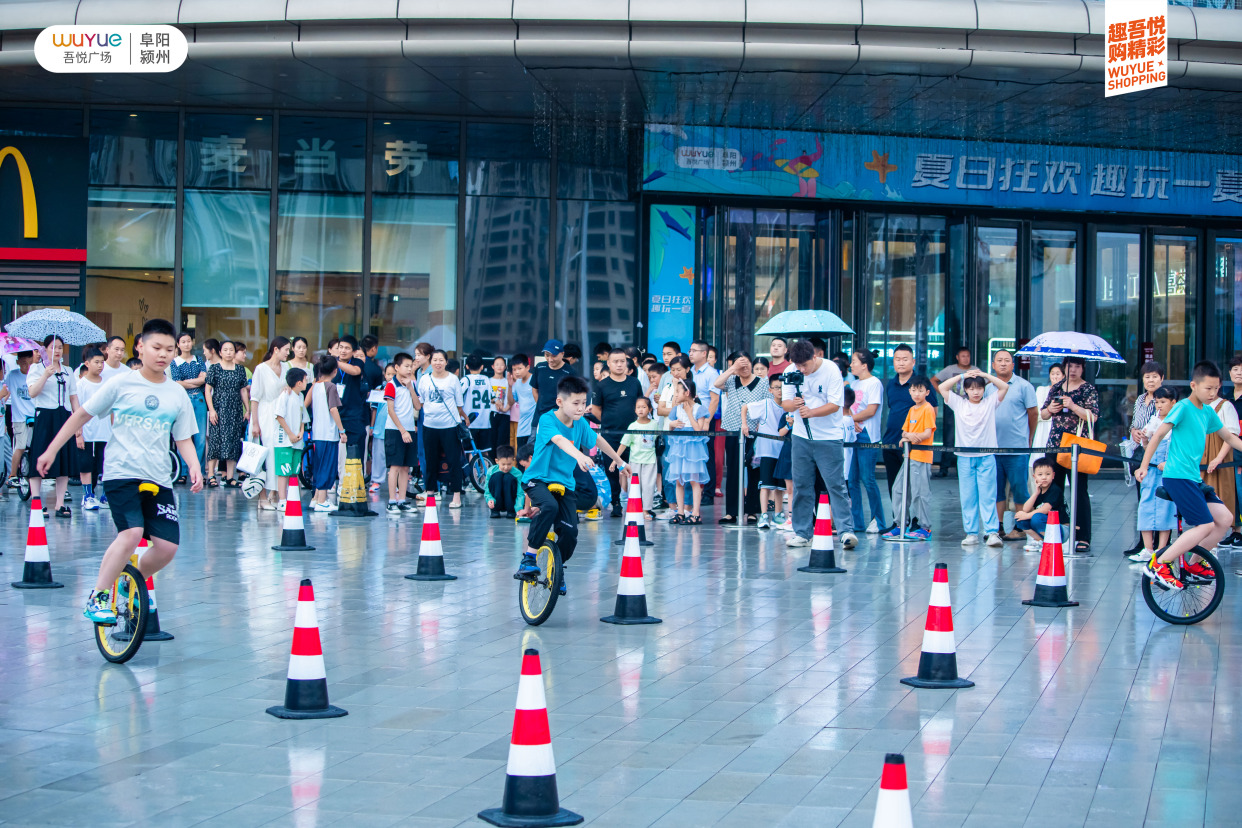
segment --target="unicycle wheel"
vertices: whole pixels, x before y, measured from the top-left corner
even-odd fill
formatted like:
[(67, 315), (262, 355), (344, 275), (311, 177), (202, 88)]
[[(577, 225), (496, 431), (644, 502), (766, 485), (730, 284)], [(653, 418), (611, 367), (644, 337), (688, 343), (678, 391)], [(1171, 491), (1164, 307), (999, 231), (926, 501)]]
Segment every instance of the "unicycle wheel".
[(1209, 617), (1221, 603), (1225, 589), (1225, 580), (1220, 562), (1212, 554), (1201, 547), (1195, 547), (1192, 554), (1198, 555), (1211, 567), (1215, 574), (1213, 579), (1198, 578), (1183, 572), (1178, 574), (1185, 586), (1181, 591), (1168, 588), (1146, 576), (1142, 577), (1141, 589), (1146, 604), (1156, 616), (1167, 623), (1178, 625), (1186, 625), (1198, 623)]
[(556, 604), (563, 575), (561, 553), (554, 543), (547, 541), (538, 550), (536, 556), (539, 573), (536, 577), (520, 580), (519, 595), (519, 609), (527, 624), (537, 626), (545, 622), (551, 615)]
[[(143, 641), (149, 609), (149, 596), (144, 579), (135, 566), (128, 563), (112, 587), (112, 592), (117, 620), (116, 625), (95, 624), (95, 638), (97, 646), (105, 659), (113, 663), (124, 663), (131, 659), (138, 651)], [(126, 598), (122, 601), (117, 597), (126, 592)]]

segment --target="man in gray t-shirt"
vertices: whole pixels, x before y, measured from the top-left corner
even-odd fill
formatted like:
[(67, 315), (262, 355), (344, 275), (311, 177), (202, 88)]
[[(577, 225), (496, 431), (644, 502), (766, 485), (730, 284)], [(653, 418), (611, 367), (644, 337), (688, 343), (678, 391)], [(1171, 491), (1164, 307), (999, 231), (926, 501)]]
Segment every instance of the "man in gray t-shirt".
[[(1009, 390), (995, 412), (995, 427), (998, 446), (1004, 448), (1029, 448), (1038, 415), (1036, 392), (1031, 383), (1013, 373), (1014, 363), (1012, 354), (1006, 350), (998, 350), (991, 361), (993, 374), (1009, 384)], [(1025, 503), (1029, 496), (1028, 478), (1030, 454), (996, 454), (997, 482), (996, 506), (999, 524), (1003, 530), (1006, 499), (1006, 482), (1008, 482), (1015, 503)], [(1024, 540), (1026, 535), (1015, 530), (1003, 536), (1005, 540)], [(995, 387), (989, 386), (985, 395), (995, 394)]]

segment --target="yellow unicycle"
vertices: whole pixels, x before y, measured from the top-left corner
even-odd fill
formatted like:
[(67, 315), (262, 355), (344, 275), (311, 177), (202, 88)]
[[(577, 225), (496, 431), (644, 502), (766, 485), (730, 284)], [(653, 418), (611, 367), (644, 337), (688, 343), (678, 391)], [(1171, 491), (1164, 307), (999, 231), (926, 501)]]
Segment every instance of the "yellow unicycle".
[[(117, 620), (113, 625), (95, 624), (95, 639), (98, 649), (107, 661), (115, 663), (125, 663), (137, 653), (143, 641), (150, 607), (149, 596), (145, 581), (137, 567), (138, 553), (134, 552), (111, 588), (112, 604)], [(159, 488), (155, 483), (146, 482), (139, 485), (139, 492), (146, 497), (158, 494)]]
[[(561, 552), (557, 546), (555, 532), (550, 531), (545, 541), (536, 552), (537, 571), (520, 573), (514, 577), (519, 581), (519, 611), (528, 625), (537, 626), (543, 623), (551, 616), (559, 596), (563, 575)], [(559, 484), (548, 485), (548, 490), (563, 498), (567, 490)]]

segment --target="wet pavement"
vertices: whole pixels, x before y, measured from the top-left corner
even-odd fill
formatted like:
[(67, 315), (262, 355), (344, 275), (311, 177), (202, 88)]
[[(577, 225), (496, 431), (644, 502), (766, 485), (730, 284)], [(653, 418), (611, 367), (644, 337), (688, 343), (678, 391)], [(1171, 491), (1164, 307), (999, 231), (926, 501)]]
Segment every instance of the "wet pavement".
[[(1017, 544), (962, 549), (955, 480), (932, 482), (937, 515), (930, 544), (893, 545), (867, 535), (854, 552), (838, 552), (847, 575), (800, 574), (808, 549), (787, 550), (777, 532), (705, 524), (695, 528), (648, 524), (655, 546), (644, 550), (648, 607), (662, 625), (618, 628), (598, 621), (613, 610), (620, 563), (619, 520), (583, 524), (580, 549), (567, 570), (568, 594), (542, 628), (522, 624), (512, 575), (525, 528), (489, 517), (474, 495), (462, 510), (439, 509), (449, 582), (413, 582), (421, 517), (350, 519), (308, 513), (307, 536), (316, 551), (279, 553), (280, 519), (227, 490), (181, 493), (183, 550), (156, 582), (161, 623), (175, 641), (147, 644), (129, 665), (108, 665), (97, 652), (80, 607), (114, 528), (107, 511), (48, 520), (53, 572), (65, 590), (17, 591), (6, 585), (20, 577), (27, 513), (12, 495), (0, 504), (4, 544), (0, 573), (0, 823), (16, 825), (442, 826), (478, 824), (475, 813), (500, 804), (522, 649), (541, 650), (562, 805), (599, 826), (870, 826), (885, 752), (905, 752), (916, 826), (1215, 826), (1237, 823), (1242, 804), (1240, 603), (1231, 592), (1211, 619), (1189, 629), (1165, 625), (1149, 612), (1138, 589), (1138, 571), (1117, 553), (1133, 539), (1135, 496), (1118, 481), (1092, 482), (1096, 557), (1066, 560), (1075, 609), (1028, 609), (1040, 555)], [(340, 719), (283, 722), (263, 712), (283, 701), (299, 581), (313, 579), (332, 703), (350, 711)], [(917, 669), (934, 563), (948, 563), (960, 672), (977, 683), (967, 691), (914, 690), (898, 683)]]

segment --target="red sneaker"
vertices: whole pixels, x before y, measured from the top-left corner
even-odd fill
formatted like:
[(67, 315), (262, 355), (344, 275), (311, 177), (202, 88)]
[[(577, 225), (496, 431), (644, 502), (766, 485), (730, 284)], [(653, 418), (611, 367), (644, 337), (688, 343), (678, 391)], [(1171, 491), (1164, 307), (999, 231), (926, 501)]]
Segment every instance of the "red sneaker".
[(1215, 579), (1215, 572), (1205, 560), (1201, 559), (1195, 563), (1189, 563), (1183, 555), (1180, 561), (1180, 568), (1183, 576), (1190, 575), (1209, 581)]
[(1184, 584), (1173, 575), (1171, 568), (1168, 564), (1160, 562), (1154, 557), (1144, 568), (1144, 575), (1169, 589), (1178, 590), (1184, 589)]

